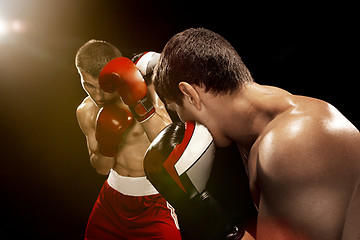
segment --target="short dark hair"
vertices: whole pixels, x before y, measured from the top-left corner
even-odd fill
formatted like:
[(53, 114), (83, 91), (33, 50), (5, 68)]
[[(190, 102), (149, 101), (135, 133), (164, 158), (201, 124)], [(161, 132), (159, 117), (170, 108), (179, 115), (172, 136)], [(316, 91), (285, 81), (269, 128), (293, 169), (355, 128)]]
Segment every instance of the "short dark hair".
[(177, 34), (170, 39), (163, 50), (158, 64), (154, 71), (153, 80), (156, 90), (161, 99), (165, 100), (173, 101), (182, 107), (183, 99), (183, 95), (177, 85), (182, 81), (201, 86), (204, 86), (206, 91), (216, 94), (223, 93), (231, 93), (244, 83), (253, 81), (250, 73), (237, 52), (228, 41), (218, 34), (209, 30), (202, 28), (191, 28)]
[(85, 43), (77, 52), (75, 59), (75, 65), (79, 68), (92, 76), (92, 77), (97, 78), (99, 75), (102, 69), (108, 62), (114, 58), (122, 56), (121, 52), (114, 46), (108, 42), (105, 41), (92, 39)]

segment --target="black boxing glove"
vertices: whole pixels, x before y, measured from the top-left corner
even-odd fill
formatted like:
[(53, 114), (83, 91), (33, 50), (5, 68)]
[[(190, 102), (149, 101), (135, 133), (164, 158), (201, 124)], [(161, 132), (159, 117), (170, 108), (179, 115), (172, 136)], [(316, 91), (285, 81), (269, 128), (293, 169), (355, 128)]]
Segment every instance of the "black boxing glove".
[(173, 123), (164, 128), (154, 140), (149, 147), (145, 155), (144, 162), (144, 168), (146, 175), (149, 180), (164, 198), (175, 208), (178, 215), (182, 233), (187, 230), (188, 235), (191, 235), (190, 239), (202, 239), (206, 240), (229, 239), (240, 239), (244, 231), (234, 231), (234, 227), (227, 223), (223, 216), (221, 207), (211, 193), (206, 190), (206, 185), (210, 175), (214, 157), (215, 146), (211, 134), (203, 125), (193, 122), (186, 122), (186, 124), (180, 123)]

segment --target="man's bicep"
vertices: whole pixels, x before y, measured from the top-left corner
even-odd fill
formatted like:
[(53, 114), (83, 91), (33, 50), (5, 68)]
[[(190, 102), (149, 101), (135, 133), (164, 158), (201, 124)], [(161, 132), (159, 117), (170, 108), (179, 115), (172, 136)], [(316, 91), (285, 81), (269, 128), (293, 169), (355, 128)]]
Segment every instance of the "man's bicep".
[(98, 143), (95, 137), (95, 130), (91, 131), (90, 130), (88, 135), (86, 135), (86, 137), (87, 145), (89, 153), (89, 155), (93, 154), (98, 151)]
[(96, 151), (97, 147), (97, 142), (95, 136), (95, 129), (93, 125), (92, 125), (88, 115), (87, 112), (84, 111), (84, 109), (78, 109), (76, 113), (77, 118), (79, 126), (86, 138), (87, 145), (89, 153), (89, 155), (90, 155)]
[(334, 146), (326, 145), (326, 142), (310, 134), (303, 136), (299, 135), (295, 138), (287, 137), (285, 134), (279, 135), (275, 132), (261, 145), (257, 172), (259, 180), (260, 191), (259, 220), (258, 230), (261, 237), (268, 233), (295, 236), (300, 237), (295, 239), (302, 239), (309, 236), (315, 239), (331, 239), (338, 234), (339, 222), (342, 218), (341, 213), (346, 210), (339, 207), (339, 203), (343, 202), (346, 191), (339, 186), (340, 177), (337, 173), (338, 167), (334, 164), (337, 160), (333, 154), (329, 154), (323, 150), (323, 145), (333, 148)]
[(307, 234), (300, 230), (299, 226), (296, 220), (292, 218), (293, 216), (289, 217), (288, 213), (275, 208), (261, 197), (260, 203), (261, 205), (258, 210), (257, 230), (256, 234), (257, 238), (262, 239), (281, 239), (280, 236), (284, 237), (284, 235), (286, 239), (294, 239), (305, 240)]
[[(261, 239), (262, 236), (289, 236), (288, 239), (338, 239), (339, 235), (342, 231), (344, 214), (346, 211), (344, 195), (335, 189), (320, 183), (301, 186), (283, 183), (284, 186), (280, 186), (279, 189), (273, 189), (271, 193), (261, 194), (258, 218), (258, 224), (257, 235)], [(313, 179), (314, 183), (317, 180)]]

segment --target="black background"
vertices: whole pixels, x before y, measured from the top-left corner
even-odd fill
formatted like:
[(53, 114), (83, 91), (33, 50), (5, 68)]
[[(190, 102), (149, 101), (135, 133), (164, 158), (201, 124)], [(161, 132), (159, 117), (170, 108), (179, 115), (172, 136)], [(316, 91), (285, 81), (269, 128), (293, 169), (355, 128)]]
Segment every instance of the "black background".
[(90, 165), (84, 137), (78, 126), (75, 114), (76, 108), (87, 94), (82, 90), (73, 59), (78, 48), (91, 38), (106, 40), (117, 46), (124, 55), (130, 57), (135, 53), (151, 50), (160, 52), (168, 40), (175, 34), (190, 27), (206, 27), (224, 36), (236, 48), (258, 83), (277, 86), (296, 94), (319, 98), (331, 103), (359, 128), (358, 105), (358, 89), (359, 74), (354, 70), (358, 68), (357, 42), (358, 28), (356, 24), (355, 6), (341, 5), (285, 4), (245, 4), (241, 1), (189, 1), (80, 0), (0, 0), (0, 20), (20, 20), (25, 24), (24, 31), (16, 34), (0, 35), (0, 157), (0, 188), (1, 192), (0, 239), (16, 239), (22, 237), (42, 239), (82, 239), (88, 217), (105, 177), (97, 175)]

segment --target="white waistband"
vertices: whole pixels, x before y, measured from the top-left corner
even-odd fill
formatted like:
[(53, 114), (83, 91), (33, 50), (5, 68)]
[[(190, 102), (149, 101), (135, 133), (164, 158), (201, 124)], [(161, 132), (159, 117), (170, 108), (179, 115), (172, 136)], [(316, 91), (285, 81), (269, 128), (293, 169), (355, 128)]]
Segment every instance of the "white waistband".
[(157, 194), (159, 193), (147, 179), (144, 175), (144, 177), (127, 177), (119, 175), (117, 172), (112, 169), (111, 168), (110, 173), (108, 179), (107, 179), (109, 186), (121, 193), (125, 195), (132, 196), (145, 196)]

